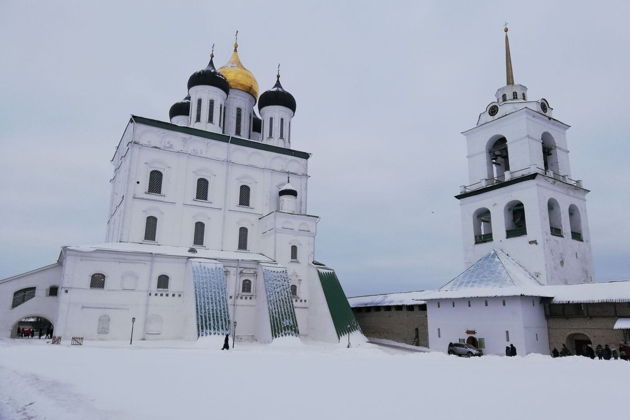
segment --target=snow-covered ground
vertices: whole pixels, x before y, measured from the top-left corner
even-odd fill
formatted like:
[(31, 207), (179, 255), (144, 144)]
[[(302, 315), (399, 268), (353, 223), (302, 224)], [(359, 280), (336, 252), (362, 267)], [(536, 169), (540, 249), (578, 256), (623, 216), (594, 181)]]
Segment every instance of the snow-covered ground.
[(121, 419), (275, 419), (454, 419), (567, 419), (628, 418), (630, 362), (592, 360), (579, 357), (556, 359), (535, 355), (511, 358), (491, 356), (481, 358), (463, 359), (441, 354), (412, 352), (363, 343), (348, 350), (342, 346), (306, 345), (289, 341), (270, 346), (244, 344), (229, 352), (216, 350), (216, 342), (199, 344), (140, 342), (132, 345), (89, 342), (82, 346), (53, 346), (38, 340), (0, 340), (0, 419)]

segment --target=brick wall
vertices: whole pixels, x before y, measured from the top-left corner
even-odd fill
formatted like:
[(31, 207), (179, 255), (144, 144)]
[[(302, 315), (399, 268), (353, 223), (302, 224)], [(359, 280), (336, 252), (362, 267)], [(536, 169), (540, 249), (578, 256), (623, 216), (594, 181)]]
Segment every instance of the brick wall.
[(414, 340), (416, 336), (416, 328), (418, 331), (418, 345), (428, 347), (428, 338), (427, 313), (425, 305), (410, 305), (408, 306), (391, 306), (360, 308), (353, 308), (355, 316), (361, 327), (363, 334), (369, 338), (378, 338), (387, 339), (407, 344), (414, 344)]

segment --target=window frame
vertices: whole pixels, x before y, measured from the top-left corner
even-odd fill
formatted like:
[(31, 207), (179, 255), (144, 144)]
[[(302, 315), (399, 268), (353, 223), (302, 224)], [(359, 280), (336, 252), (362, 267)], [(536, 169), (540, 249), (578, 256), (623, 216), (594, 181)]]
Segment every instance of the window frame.
[(200, 221), (196, 221), (194, 225), (193, 241), (193, 245), (198, 246), (204, 246), (205, 238), (205, 223)]
[(198, 97), (197, 101), (195, 113), (195, 123), (199, 123), (201, 120), (202, 101), (202, 99)]
[(249, 295), (253, 294), (253, 283), (251, 279), (243, 279), (241, 282), (241, 294), (245, 294)]
[(291, 245), (290, 248), (290, 260), (296, 262), (298, 261), (298, 246), (296, 245)]
[(106, 281), (107, 276), (103, 273), (101, 272), (96, 272), (91, 274), (90, 279), (90, 289), (105, 289)]
[(239, 226), (238, 236), (238, 240), (237, 249), (240, 251), (247, 251), (248, 249), (248, 235), (249, 231), (247, 227), (243, 226), (241, 226), (240, 228)]
[(18, 290), (13, 293), (12, 304), (11, 309), (13, 309), (32, 299), (36, 297), (36, 287), (29, 287), (23, 288)]
[(195, 200), (208, 201), (209, 193), (209, 179), (202, 177), (198, 177), (196, 183)]
[(249, 185), (245, 184), (241, 184), (239, 187), (239, 196), (238, 205), (244, 207), (251, 207), (251, 188)]
[(148, 194), (163, 195), (163, 185), (164, 175), (162, 171), (158, 169), (150, 169), (149, 176), (147, 185), (147, 189), (146, 193)]
[[(160, 274), (157, 278), (156, 290), (169, 290), (170, 282), (170, 278), (168, 275), (164, 274)], [(166, 282), (166, 287), (162, 287), (165, 285), (160, 283), (163, 283)]]
[(143, 241), (156, 242), (157, 237), (157, 233), (158, 219), (156, 216), (150, 215), (145, 218), (145, 227), (144, 232)]
[(213, 124), (214, 124), (214, 109), (215, 103), (214, 99), (210, 99), (209, 101), (208, 116), (208, 123)]
[(235, 125), (235, 136), (242, 136), (241, 131), (242, 133), (242, 109), (239, 107), (236, 108)]

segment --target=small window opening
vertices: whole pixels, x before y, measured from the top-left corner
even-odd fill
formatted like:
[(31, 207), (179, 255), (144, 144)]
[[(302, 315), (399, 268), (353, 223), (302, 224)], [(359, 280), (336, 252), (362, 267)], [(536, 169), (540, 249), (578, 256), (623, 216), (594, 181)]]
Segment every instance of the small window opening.
[(169, 276), (165, 275), (159, 275), (157, 281), (157, 289), (164, 290), (168, 290), (169, 288)]
[(144, 240), (149, 241), (156, 241), (157, 221), (158, 221), (156, 217), (152, 216), (148, 216), (146, 219), (145, 224), (145, 229)]

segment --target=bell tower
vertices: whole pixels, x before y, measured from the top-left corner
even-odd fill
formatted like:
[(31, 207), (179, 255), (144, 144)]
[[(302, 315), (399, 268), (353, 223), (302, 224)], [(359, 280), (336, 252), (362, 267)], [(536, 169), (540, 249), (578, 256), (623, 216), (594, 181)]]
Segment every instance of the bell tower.
[(479, 116), (476, 126), (464, 132), (467, 146), (468, 174), (468, 185), (462, 186), (456, 198), (460, 201), (465, 263), (467, 267), (494, 249), (502, 249), (527, 269), (543, 284), (574, 284), (592, 281), (592, 260), (586, 204), (587, 191), (580, 180), (572, 178), (566, 134), (569, 126), (553, 117), (553, 110), (546, 99), (532, 100), (528, 99), (526, 86), (515, 83), (507, 27), (505, 28), (506, 85), (496, 91), (494, 99)]

